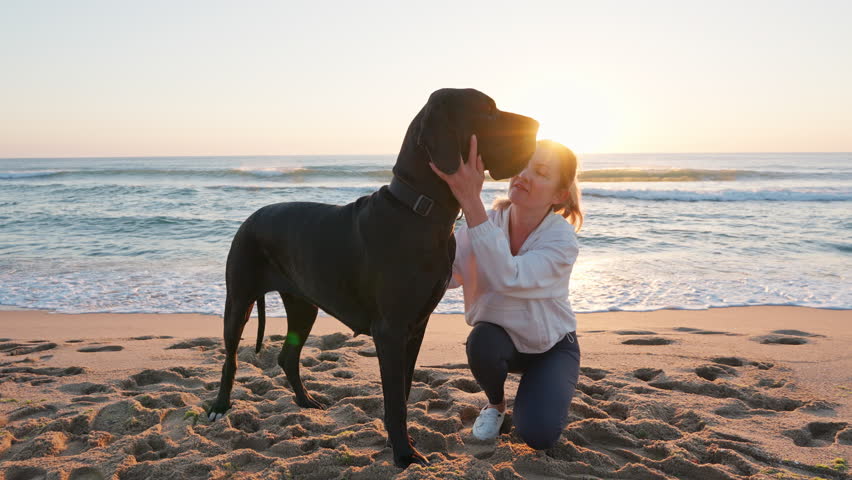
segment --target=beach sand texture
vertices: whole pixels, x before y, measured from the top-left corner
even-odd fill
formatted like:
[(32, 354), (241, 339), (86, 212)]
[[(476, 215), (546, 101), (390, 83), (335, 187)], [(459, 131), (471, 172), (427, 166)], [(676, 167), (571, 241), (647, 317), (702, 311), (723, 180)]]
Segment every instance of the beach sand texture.
[[(852, 312), (785, 307), (743, 307), (697, 311), (667, 310), (645, 313), (579, 314), (582, 369), (568, 424), (557, 448), (534, 452), (510, 431), (493, 444), (475, 441), (470, 427), (486, 399), (467, 368), (463, 344), (469, 329), (460, 315), (433, 315), (427, 331), (408, 406), (409, 432), (432, 466), (394, 467), (381, 419), (383, 406), (375, 350), (369, 336), (354, 337), (335, 319), (320, 317), (302, 355), (302, 375), (308, 388), (327, 410), (300, 409), (276, 360), (286, 329), (286, 318), (269, 318), (263, 351), (254, 354), (255, 319), (247, 325), (240, 348), (232, 408), (224, 419), (211, 424), (204, 416), (204, 405), (216, 396), (223, 360), (220, 317), (196, 315), (65, 315), (16, 310), (0, 312), (0, 477), (6, 480), (47, 479), (245, 478), (250, 479), (414, 479), (437, 478), (493, 479), (596, 478), (630, 479), (849, 478), (843, 461), (852, 461)], [(519, 377), (511, 374), (506, 386), (510, 404)]]

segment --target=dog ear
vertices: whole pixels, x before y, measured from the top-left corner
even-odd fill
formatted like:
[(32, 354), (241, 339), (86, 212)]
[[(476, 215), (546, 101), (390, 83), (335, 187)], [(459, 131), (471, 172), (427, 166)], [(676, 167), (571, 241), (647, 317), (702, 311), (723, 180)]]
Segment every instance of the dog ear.
[(417, 144), (425, 148), (432, 162), (443, 172), (449, 174), (455, 173), (459, 167), (461, 151), (458, 135), (451, 122), (444, 102), (439, 101), (428, 103), (423, 110), (420, 121), (420, 128), (417, 139)]

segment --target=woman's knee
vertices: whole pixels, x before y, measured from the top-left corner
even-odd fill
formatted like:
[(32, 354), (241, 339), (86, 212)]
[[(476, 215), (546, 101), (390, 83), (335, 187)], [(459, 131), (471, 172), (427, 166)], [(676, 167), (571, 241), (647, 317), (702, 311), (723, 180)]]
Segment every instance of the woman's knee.
[(540, 450), (544, 450), (552, 448), (556, 446), (562, 433), (563, 427), (557, 429), (552, 424), (548, 425), (515, 425), (517, 433), (524, 442), (533, 449)]
[(468, 358), (470, 364), (478, 363), (492, 363), (505, 355), (502, 345), (506, 340), (511, 341), (506, 332), (501, 327), (494, 324), (483, 322), (476, 324), (470, 333), (467, 340), (466, 351)]

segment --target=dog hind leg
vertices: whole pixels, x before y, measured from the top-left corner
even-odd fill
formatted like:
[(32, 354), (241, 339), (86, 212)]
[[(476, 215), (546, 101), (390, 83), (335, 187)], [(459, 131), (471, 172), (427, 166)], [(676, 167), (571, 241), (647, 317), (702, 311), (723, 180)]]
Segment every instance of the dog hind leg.
[(265, 328), (265, 295), (261, 295), (257, 300), (258, 314), (258, 331), (256, 343), (255, 353), (259, 353), (262, 347)]
[(243, 330), (251, 314), (254, 303), (254, 300), (235, 301), (229, 297), (226, 301), (224, 320), (224, 330), (223, 334), (226, 351), (218, 395), (208, 413), (209, 420), (214, 421), (223, 417), (225, 413), (230, 407), (230, 398), (237, 366), (237, 351)]
[(285, 374), (294, 392), (296, 404), (304, 408), (313, 408), (324, 409), (325, 407), (308, 393), (304, 387), (299, 373), (300, 365), (300, 354), (314, 324), (318, 313), (318, 307), (293, 295), (280, 292), (286, 310), (288, 330), (287, 335), (278, 358), (278, 362)]

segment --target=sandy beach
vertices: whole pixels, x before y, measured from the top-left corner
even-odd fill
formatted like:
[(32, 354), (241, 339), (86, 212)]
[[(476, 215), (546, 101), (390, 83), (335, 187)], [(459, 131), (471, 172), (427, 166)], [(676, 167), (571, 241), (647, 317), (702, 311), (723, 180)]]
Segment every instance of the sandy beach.
[[(20, 310), (0, 310), (0, 479), (299, 478), (311, 479), (442, 478), (494, 479), (593, 478), (646, 479), (847, 478), (852, 454), (852, 311), (787, 307), (741, 307), (698, 311), (666, 310), (644, 313), (619, 312), (578, 315), (583, 368), (571, 410), (571, 420), (556, 448), (539, 453), (525, 446), (511, 431), (488, 445), (473, 439), (469, 430), (485, 398), (467, 368), (463, 345), (469, 329), (460, 315), (433, 315), (419, 359), (408, 410), (410, 434), (432, 465), (394, 468), (381, 419), (382, 404), (377, 361), (370, 337), (354, 337), (335, 319), (320, 316), (301, 357), (306, 386), (328, 409), (299, 409), (276, 359), (286, 330), (285, 318), (269, 318), (263, 351), (254, 354), (256, 320), (247, 325), (241, 346), (232, 407), (224, 421), (209, 423), (203, 414), (204, 405), (216, 395), (222, 363), (221, 317), (197, 315), (97, 314), (69, 315)], [(513, 374), (506, 387), (510, 402), (518, 381)]]

